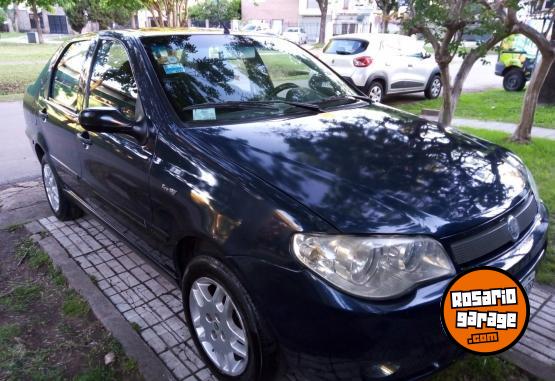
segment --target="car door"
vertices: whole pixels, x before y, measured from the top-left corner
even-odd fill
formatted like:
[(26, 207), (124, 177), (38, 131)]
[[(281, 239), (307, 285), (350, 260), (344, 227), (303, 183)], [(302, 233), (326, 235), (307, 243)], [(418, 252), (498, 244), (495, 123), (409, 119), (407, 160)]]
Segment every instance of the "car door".
[(50, 83), (45, 93), (40, 95), (38, 100), (39, 110), (39, 123), (42, 123), (42, 130), (46, 145), (47, 152), (52, 164), (65, 186), (75, 190), (78, 186), (78, 180), (81, 174), (80, 164), (78, 135), (84, 131), (78, 121), (78, 110), (82, 96), (81, 90), (84, 86), (83, 71), (87, 57), (90, 52), (91, 40), (75, 41), (68, 45), (59, 57), (52, 71)]
[(423, 51), (423, 44), (420, 42), (412, 38), (404, 36), (399, 36), (400, 52), (400, 61), (404, 67), (399, 76), (398, 89), (407, 92), (424, 90), (430, 73), (429, 61), (426, 61), (422, 53)]
[[(133, 243), (136, 247), (156, 261), (159, 259), (155, 249), (148, 242), (148, 223), (150, 218), (149, 178), (148, 173), (151, 159), (154, 137), (151, 133), (146, 142), (140, 142), (133, 137), (116, 133), (96, 133), (87, 131), (82, 134), (86, 142), (81, 151), (81, 164), (85, 201), (101, 219)], [(144, 120), (144, 115), (139, 97), (139, 92), (132, 69), (133, 65), (125, 47), (120, 41), (113, 39), (101, 39), (94, 57), (85, 98), (86, 108), (97, 107), (109, 107), (118, 109), (131, 121)]]

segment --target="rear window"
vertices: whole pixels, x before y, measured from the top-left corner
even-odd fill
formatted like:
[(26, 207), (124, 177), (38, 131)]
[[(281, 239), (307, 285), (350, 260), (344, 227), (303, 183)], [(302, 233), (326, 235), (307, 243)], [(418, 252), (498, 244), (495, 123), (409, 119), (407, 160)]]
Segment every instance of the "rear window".
[(368, 46), (368, 41), (359, 40), (353, 39), (332, 39), (326, 46), (323, 51), (324, 53), (333, 54), (339, 54), (348, 55), (357, 54), (365, 51)]

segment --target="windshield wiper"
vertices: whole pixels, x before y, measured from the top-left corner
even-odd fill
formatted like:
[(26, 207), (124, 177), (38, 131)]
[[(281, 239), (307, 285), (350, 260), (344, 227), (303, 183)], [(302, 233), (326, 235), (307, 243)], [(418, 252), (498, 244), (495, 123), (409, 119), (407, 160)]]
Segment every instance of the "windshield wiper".
[(247, 101), (230, 101), (218, 103), (214, 102), (204, 103), (188, 106), (182, 109), (184, 111), (203, 108), (230, 108), (247, 109), (251, 108), (272, 109), (277, 109), (271, 106), (273, 104), (285, 104), (314, 111), (321, 112), (325, 112), (318, 105), (309, 103), (281, 100), (277, 99), (275, 100)]
[(324, 102), (335, 101), (344, 100), (349, 98), (352, 99), (361, 100), (366, 102), (370, 104), (374, 104), (374, 102), (369, 97), (360, 95), (343, 95), (341, 96), (335, 96), (322, 99), (323, 100), (319, 103)]

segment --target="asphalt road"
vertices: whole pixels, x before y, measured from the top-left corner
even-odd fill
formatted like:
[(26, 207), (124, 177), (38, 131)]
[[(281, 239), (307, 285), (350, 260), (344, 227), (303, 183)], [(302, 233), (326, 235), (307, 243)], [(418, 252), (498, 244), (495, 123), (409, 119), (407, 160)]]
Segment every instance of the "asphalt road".
[(0, 102), (0, 185), (11, 183), (40, 176), (40, 167), (35, 155), (25, 134), (25, 127), (21, 102)]

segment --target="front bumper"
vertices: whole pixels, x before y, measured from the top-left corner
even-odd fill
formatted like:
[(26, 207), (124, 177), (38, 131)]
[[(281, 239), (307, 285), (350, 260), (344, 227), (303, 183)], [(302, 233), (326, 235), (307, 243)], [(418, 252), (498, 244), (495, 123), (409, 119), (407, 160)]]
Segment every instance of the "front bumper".
[[(350, 296), (332, 287), (308, 270), (294, 271), (251, 257), (230, 257), (241, 274), (258, 309), (270, 324), (290, 365), (296, 368), (306, 377), (317, 380), (339, 380), (402, 379), (423, 377), (452, 362), (461, 352), (443, 331), (440, 320), (440, 304), (443, 292), (451, 279), (445, 279), (422, 287), (402, 298), (386, 302), (374, 302)], [(534, 270), (546, 251), (547, 211), (542, 204), (534, 225), (512, 248), (478, 265), (505, 268), (521, 280)]]

